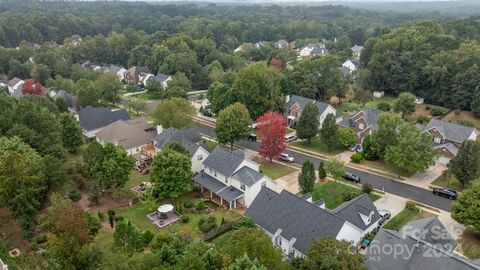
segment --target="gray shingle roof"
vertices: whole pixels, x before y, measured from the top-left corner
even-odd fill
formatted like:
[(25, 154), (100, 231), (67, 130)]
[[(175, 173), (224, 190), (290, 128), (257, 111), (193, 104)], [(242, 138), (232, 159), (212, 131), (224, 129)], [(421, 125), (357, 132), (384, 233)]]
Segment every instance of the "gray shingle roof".
[(240, 165), (244, 161), (244, 157), (236, 153), (227, 150), (219, 146), (217, 146), (208, 157), (204, 160), (204, 165), (228, 177), (230, 177)]
[(165, 82), (170, 76), (170, 75), (159, 73), (157, 75), (153, 77), (153, 79), (161, 83)]
[(361, 49), (362, 51), (364, 47), (362, 46), (354, 45), (356, 46), (351, 47), (352, 52), (357, 53), (361, 52)]
[(320, 116), (325, 110), (326, 110), (329, 105), (329, 104), (323, 102), (317, 101), (313, 99), (300, 96), (296, 95), (292, 95), (289, 100), (285, 105), (285, 108), (288, 109), (292, 108), (297, 102), (300, 107), (301, 107), (302, 111), (303, 111), (306, 105), (310, 103), (314, 103), (319, 109)]
[(231, 202), (241, 197), (244, 193), (241, 191), (232, 186), (228, 186), (216, 193), (219, 196), (224, 200)]
[(432, 147), (434, 148), (432, 149), (441, 149), (445, 148), (449, 151), (454, 155), (456, 156), (458, 153), (459, 149), (455, 144), (448, 142), (449, 143), (437, 144), (434, 143)]
[(201, 172), (193, 177), (193, 180), (202, 186), (206, 188), (215, 193), (216, 193), (225, 188), (227, 186), (226, 185), (207, 174), (203, 172)]
[(78, 103), (78, 98), (74, 95), (70, 94), (70, 93), (63, 90), (59, 90), (53, 97), (53, 99), (62, 98), (64, 99), (67, 105), (67, 106), (72, 108), (77, 107)]
[(431, 244), (440, 247), (450, 247), (451, 249), (455, 248), (457, 244), (456, 242), (445, 227), (440, 221), (437, 216), (427, 218), (410, 222), (404, 225), (400, 231), (400, 233), (405, 234), (410, 234)]
[[(365, 230), (373, 224), (377, 222), (381, 217), (376, 208), (367, 194), (364, 194), (344, 203), (332, 211), (340, 217), (349, 222), (360, 229)], [(363, 215), (368, 217), (372, 211), (373, 213), (371, 220), (369, 224), (365, 224), (359, 213)]]
[[(368, 270), (425, 270), (469, 270), (480, 269), (480, 267), (467, 259), (441, 249), (423, 240), (411, 235), (402, 235), (401, 233), (389, 230), (382, 229), (378, 231), (375, 238), (367, 249), (365, 257), (365, 265)], [(394, 248), (399, 247), (396, 252), (389, 252), (390, 248)]]
[(254, 184), (264, 177), (263, 173), (258, 172), (247, 166), (244, 166), (233, 174), (232, 177), (242, 183), (248, 186), (252, 186)]
[(363, 112), (365, 121), (367, 122), (367, 127), (371, 125), (373, 129), (376, 129), (377, 127), (376, 119), (378, 115), (384, 112), (377, 109), (362, 109), (362, 110), (357, 113)]
[(115, 122), (119, 120), (129, 120), (130, 118), (128, 112), (124, 109), (117, 110), (113, 111), (109, 108), (105, 107), (98, 107), (86, 106), (79, 111), (78, 114), (80, 125), (86, 130), (94, 130), (105, 126), (111, 123)]
[(123, 67), (117, 66), (111, 66), (107, 68), (106, 72), (114, 74), (118, 73), (122, 68)]
[(462, 143), (467, 140), (472, 133), (476, 132), (474, 128), (456, 124), (446, 122), (432, 118), (425, 128), (425, 130), (429, 130), (435, 128), (448, 140), (460, 143)]
[(125, 149), (142, 146), (150, 143), (155, 135), (154, 132), (147, 132), (133, 124), (129, 124), (127, 121), (119, 120), (104, 127), (99, 131), (95, 133), (95, 136), (101, 140), (111, 142), (125, 147)]
[(156, 147), (160, 149), (170, 142), (175, 141), (179, 143), (185, 147), (189, 152), (191, 156), (195, 153), (198, 148), (199, 144), (202, 142), (202, 138), (200, 134), (196, 130), (192, 128), (188, 128), (178, 129), (171, 127), (172, 128), (165, 129), (153, 139)]
[(296, 238), (293, 247), (304, 254), (306, 254), (312, 242), (320, 238), (328, 236), (336, 237), (340, 231), (345, 221), (335, 215), (329, 211), (322, 209), (287, 191), (283, 190), (280, 194), (266, 187), (264, 186), (246, 211), (246, 215), (254, 220), (257, 225), (273, 234), (279, 229), (283, 230), (280, 235), (289, 240), (294, 237)]

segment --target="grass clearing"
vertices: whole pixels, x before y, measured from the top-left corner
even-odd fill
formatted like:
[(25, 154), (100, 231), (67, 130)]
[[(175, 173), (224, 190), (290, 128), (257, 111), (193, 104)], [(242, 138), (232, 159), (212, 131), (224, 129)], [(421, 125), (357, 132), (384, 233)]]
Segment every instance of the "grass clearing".
[[(322, 199), (326, 202), (326, 207), (330, 209), (334, 209), (339, 206), (346, 201), (343, 196), (344, 193), (354, 193), (355, 197), (364, 193), (361, 190), (348, 185), (344, 184), (340, 182), (335, 183), (334, 181), (327, 181), (327, 182), (316, 186), (312, 194), (312, 199), (315, 201)], [(372, 193), (368, 196), (374, 201), (378, 200), (381, 196)]]
[(269, 161), (259, 157), (257, 157), (252, 160), (260, 164), (260, 172), (261, 172), (273, 180), (275, 180), (291, 173), (295, 171), (296, 171), (296, 169), (292, 167), (274, 162), (270, 163)]
[(207, 150), (211, 152), (211, 150), (212, 152), (215, 148), (219, 143), (217, 141), (209, 140), (205, 140), (205, 143), (208, 149)]
[(470, 259), (474, 260), (479, 259), (480, 259), (480, 233), (476, 233), (471, 231), (467, 229), (464, 233), (462, 238), (460, 241), (461, 245), (461, 249), (464, 255)]
[(475, 116), (472, 112), (466, 111), (461, 111), (459, 115), (455, 115), (455, 112), (453, 111), (451, 112), (442, 118), (443, 121), (452, 122), (458, 121), (461, 120), (465, 120), (471, 122), (474, 126), (475, 128), (480, 129), (480, 118), (476, 117)]
[[(361, 104), (358, 103), (352, 100), (347, 100), (335, 108), (337, 111), (343, 113), (350, 111), (356, 111), (361, 109)], [(377, 108), (380, 102), (384, 102), (388, 103), (393, 106), (393, 104), (397, 98), (386, 96), (388, 97), (383, 97), (379, 98), (373, 97), (371, 101), (367, 102), (365, 106), (367, 108)]]
[(460, 192), (464, 190), (464, 188), (462, 185), (456, 178), (453, 174), (449, 174), (448, 176), (441, 175), (434, 180), (431, 184), (442, 187), (447, 187)]
[(310, 144), (305, 140), (298, 140), (291, 143), (289, 144), (296, 147), (302, 148), (306, 150), (315, 152), (324, 155), (336, 155), (344, 151), (345, 149), (337, 147), (334, 148), (330, 151), (327, 146), (327, 144), (319, 137), (321, 136), (317, 136), (312, 139)]
[(409, 209), (405, 208), (405, 209), (391, 219), (384, 227), (386, 229), (394, 230), (398, 230), (404, 226), (408, 222), (425, 218), (432, 216), (434, 215), (429, 212), (417, 208), (414, 210)]
[(387, 173), (394, 175), (398, 177), (399, 175), (405, 177), (410, 177), (415, 173), (411, 173), (397, 169), (386, 163), (382, 160), (377, 160), (373, 161), (367, 160), (362, 160), (360, 164), (361, 164), (367, 167), (381, 171)]

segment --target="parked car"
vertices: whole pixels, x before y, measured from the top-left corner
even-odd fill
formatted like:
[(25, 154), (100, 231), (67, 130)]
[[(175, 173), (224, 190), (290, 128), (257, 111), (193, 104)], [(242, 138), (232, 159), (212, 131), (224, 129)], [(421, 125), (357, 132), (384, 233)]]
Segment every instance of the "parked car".
[(382, 225), (386, 221), (391, 218), (391, 212), (387, 210), (380, 210), (378, 211), (381, 217), (381, 220), (379, 221), (379, 225)]
[(285, 142), (287, 143), (292, 142), (296, 140), (297, 140), (297, 136), (294, 134), (288, 134), (290, 135), (285, 135)]
[(288, 154), (286, 153), (282, 153), (280, 156), (280, 160), (287, 162), (292, 163), (294, 162), (294, 158)]
[(434, 188), (433, 190), (433, 194), (436, 195), (446, 197), (452, 200), (454, 200), (457, 198), (458, 194), (455, 190), (450, 189), (446, 188)]
[(356, 152), (361, 151), (361, 145), (357, 144), (355, 144), (351, 146), (347, 149), (351, 152)]
[(248, 141), (255, 142), (257, 141), (257, 136), (254, 134), (250, 134), (248, 137)]
[(361, 180), (360, 177), (348, 172), (346, 172), (344, 176), (344, 180), (345, 179), (349, 181), (351, 181), (355, 183), (360, 183)]

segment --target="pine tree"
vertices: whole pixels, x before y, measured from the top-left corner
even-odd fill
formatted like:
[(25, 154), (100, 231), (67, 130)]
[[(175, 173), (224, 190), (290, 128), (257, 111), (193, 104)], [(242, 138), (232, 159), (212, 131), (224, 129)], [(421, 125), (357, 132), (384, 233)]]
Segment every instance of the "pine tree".
[(325, 179), (327, 175), (326, 172), (325, 168), (324, 167), (324, 163), (322, 162), (320, 162), (318, 170), (319, 179)]
[(298, 179), (299, 185), (302, 192), (303, 193), (307, 193), (313, 191), (314, 186), (316, 178), (315, 176), (315, 172), (313, 163), (308, 160), (303, 163), (301, 172)]
[(305, 107), (301, 115), (298, 123), (296, 127), (297, 134), (300, 139), (306, 139), (309, 145), (311, 143), (311, 139), (317, 135), (319, 128), (319, 108), (313, 103), (308, 103)]

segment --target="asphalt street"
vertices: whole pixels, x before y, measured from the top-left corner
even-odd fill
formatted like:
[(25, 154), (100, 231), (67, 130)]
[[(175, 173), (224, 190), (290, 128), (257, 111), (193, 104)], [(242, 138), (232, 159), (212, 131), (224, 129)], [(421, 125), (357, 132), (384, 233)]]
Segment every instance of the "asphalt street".
[[(452, 201), (446, 198), (433, 195), (432, 191), (406, 184), (396, 180), (370, 173), (350, 168), (347, 168), (348, 171), (360, 177), (361, 179), (361, 183), (370, 183), (376, 188), (392, 194), (411, 199), (421, 203), (427, 205), (450, 212)], [(326, 161), (318, 157), (314, 157), (294, 151), (286, 150), (287, 153), (294, 157), (296, 163), (301, 165), (304, 161), (309, 160), (313, 162), (317, 168), (320, 162)], [(194, 128), (200, 132), (210, 137), (215, 138), (215, 134), (212, 127), (196, 122), (195, 123)], [(258, 151), (259, 147), (258, 143), (245, 140), (243, 141), (237, 141), (236, 144), (246, 148)]]

